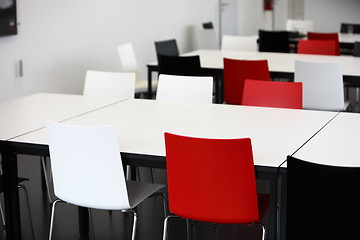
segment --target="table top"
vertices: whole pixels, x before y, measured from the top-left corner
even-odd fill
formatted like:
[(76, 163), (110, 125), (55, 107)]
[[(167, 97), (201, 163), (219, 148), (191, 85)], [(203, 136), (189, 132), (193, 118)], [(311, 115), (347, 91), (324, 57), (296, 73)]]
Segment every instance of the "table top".
[(120, 101), (120, 99), (107, 98), (89, 97), (78, 95), (57, 94), (45, 93), (36, 94), (9, 101), (0, 103), (0, 140), (8, 140), (15, 137), (35, 130), (44, 127), (46, 118), (52, 119), (55, 121), (61, 121), (99, 108)]
[[(277, 167), (285, 160), (287, 155), (292, 154), (338, 113), (332, 112), (286, 109), (214, 104), (170, 103), (136, 99), (124, 101), (62, 122), (62, 123), (80, 125), (112, 125), (117, 128), (119, 140), (119, 146), (122, 152), (161, 156), (165, 156), (164, 132), (168, 132), (197, 137), (222, 138), (235, 138), (250, 137), (252, 141), (255, 166)], [(14, 139), (12, 141), (40, 144), (47, 144), (45, 129), (41, 129)]]
[(336, 118), (327, 125), (307, 143), (300, 149), (293, 156), (304, 160), (321, 164), (338, 166), (353, 167), (360, 167), (360, 160), (358, 157), (359, 151), (358, 146), (359, 148), (360, 128), (360, 114), (354, 113), (349, 113), (341, 112)]

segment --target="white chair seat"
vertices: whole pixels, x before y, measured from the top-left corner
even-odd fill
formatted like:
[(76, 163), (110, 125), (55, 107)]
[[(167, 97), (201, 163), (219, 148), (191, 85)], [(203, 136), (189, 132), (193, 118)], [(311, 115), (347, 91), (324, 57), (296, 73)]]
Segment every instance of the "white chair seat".
[(133, 208), (140, 204), (145, 199), (164, 188), (164, 185), (151, 183), (144, 182), (140, 182), (127, 180), (126, 182), (130, 207)]

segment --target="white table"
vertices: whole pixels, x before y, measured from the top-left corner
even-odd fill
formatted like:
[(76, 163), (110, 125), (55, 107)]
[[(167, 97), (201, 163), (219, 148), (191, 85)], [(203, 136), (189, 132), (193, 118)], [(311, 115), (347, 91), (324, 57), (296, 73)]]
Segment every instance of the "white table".
[[(270, 239), (276, 239), (276, 202), (278, 166), (283, 162), (288, 154), (292, 154), (337, 114), (333, 112), (327, 112), (271, 108), (252, 107), (231, 105), (174, 103), (157, 102), (153, 100), (128, 100), (63, 121), (62, 123), (84, 125), (115, 125), (118, 131), (119, 146), (122, 151), (123, 160), (126, 164), (133, 165), (165, 168), (164, 132), (169, 132), (199, 137), (226, 138), (251, 137), (254, 155), (254, 160), (258, 177), (270, 180), (270, 221)], [(38, 130), (11, 140), (15, 143), (12, 147), (13, 151), (26, 151), (25, 146), (36, 146), (47, 150), (47, 142), (45, 129)]]
[[(77, 95), (53, 94), (40, 93), (6, 102), (0, 103), (0, 150), (2, 157), (2, 162), (4, 181), (4, 193), (6, 220), (6, 232), (8, 239), (21, 239), (21, 231), (17, 179), (18, 175), (17, 170), (17, 161), (16, 156), (19, 152), (10, 150), (13, 143), (18, 146), (15, 139), (43, 128), (45, 124), (45, 119), (52, 119), (56, 121), (63, 121), (99, 109), (121, 101), (121, 99), (89, 97)], [(25, 144), (21, 145), (27, 154), (35, 154), (39, 156), (43, 156), (48, 155), (48, 150), (29, 144)]]

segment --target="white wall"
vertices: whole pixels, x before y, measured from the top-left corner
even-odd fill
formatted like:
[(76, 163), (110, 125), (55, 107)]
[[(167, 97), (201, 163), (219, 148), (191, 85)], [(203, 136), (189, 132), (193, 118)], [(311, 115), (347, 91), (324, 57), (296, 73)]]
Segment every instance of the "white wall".
[(337, 32), (340, 30), (340, 26), (341, 22), (356, 23), (360, 23), (360, 0), (305, 0), (304, 9), (304, 18), (308, 20), (314, 20), (314, 31), (325, 32)]
[[(0, 38), (0, 101), (6, 100), (42, 91), (81, 94), (86, 70), (120, 71), (119, 61), (116, 50), (116, 46), (127, 42), (133, 43), (141, 70), (142, 76), (146, 78), (146, 64), (155, 60), (155, 54), (154, 41), (176, 38), (181, 52), (192, 50), (193, 44), (193, 26), (200, 26), (202, 22), (209, 21), (216, 22), (216, 0), (71, 0), (31, 0), (21, 1), (17, 0), (18, 7), (19, 35)], [(17, 65), (21, 58), (24, 64), (24, 77), (19, 77)]]

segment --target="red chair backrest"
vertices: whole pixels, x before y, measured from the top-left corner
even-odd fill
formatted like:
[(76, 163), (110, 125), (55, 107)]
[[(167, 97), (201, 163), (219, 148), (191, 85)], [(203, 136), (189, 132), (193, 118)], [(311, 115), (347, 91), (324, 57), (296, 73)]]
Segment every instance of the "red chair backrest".
[(336, 43), (336, 55), (340, 55), (340, 48), (339, 37), (338, 33), (324, 33), (308, 32), (307, 37), (310, 40), (334, 40)]
[(253, 160), (251, 140), (249, 138), (237, 139), (209, 139), (188, 137), (165, 133), (166, 157), (168, 188), (169, 209), (171, 213), (181, 217), (199, 221), (219, 223), (246, 223), (257, 222), (259, 218), (256, 188), (255, 173)]
[(245, 79), (252, 79), (270, 81), (270, 74), (267, 60), (240, 60), (234, 59), (224, 58), (224, 99), (226, 103), (231, 104), (241, 104)]
[(253, 106), (272, 107), (285, 108), (302, 109), (302, 82), (282, 82), (262, 81), (246, 79), (245, 83), (242, 104), (245, 105)]
[(311, 54), (330, 55), (337, 55), (336, 41), (332, 40), (305, 40), (303, 39), (298, 41), (298, 53), (307, 54)]

